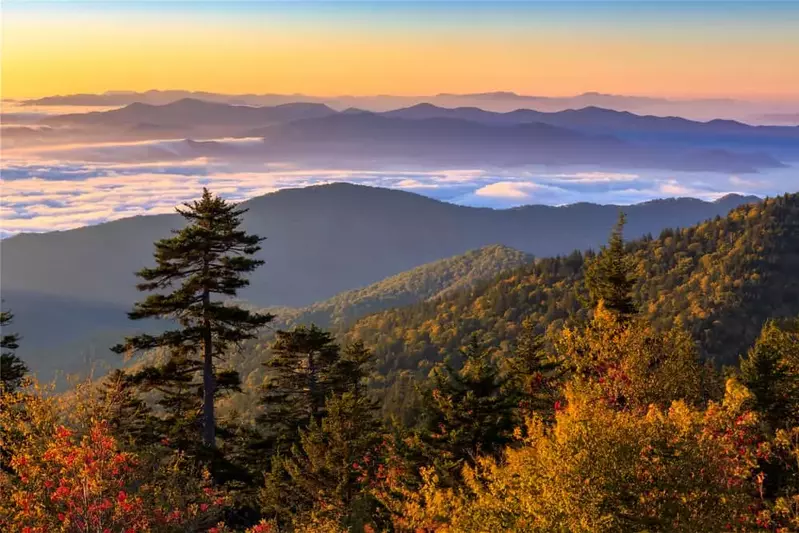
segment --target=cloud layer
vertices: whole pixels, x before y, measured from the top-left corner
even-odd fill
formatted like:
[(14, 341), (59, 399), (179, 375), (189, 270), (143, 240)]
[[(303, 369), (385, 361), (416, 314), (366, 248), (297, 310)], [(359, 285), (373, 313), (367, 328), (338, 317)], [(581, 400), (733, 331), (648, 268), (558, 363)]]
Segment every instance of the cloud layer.
[[(7, 151), (0, 166), (2, 194), (0, 231), (3, 236), (24, 232), (63, 230), (131, 216), (172, 212), (175, 206), (198, 197), (204, 186), (231, 200), (243, 200), (282, 189), (341, 181), (410, 191), (457, 204), (501, 208), (530, 204), (558, 205), (579, 202), (630, 204), (657, 198), (687, 196), (711, 200), (731, 192), (762, 195), (770, 195), (799, 190), (799, 172), (793, 168), (743, 177), (715, 173), (600, 171), (589, 168), (458, 169), (402, 169), (364, 170), (296, 168), (288, 164), (236, 164), (204, 159), (171, 159), (167, 162), (131, 163), (130, 150), (139, 151), (144, 146), (140, 143), (132, 146), (73, 147), (36, 153)], [(158, 147), (170, 146), (170, 142), (163, 142)]]

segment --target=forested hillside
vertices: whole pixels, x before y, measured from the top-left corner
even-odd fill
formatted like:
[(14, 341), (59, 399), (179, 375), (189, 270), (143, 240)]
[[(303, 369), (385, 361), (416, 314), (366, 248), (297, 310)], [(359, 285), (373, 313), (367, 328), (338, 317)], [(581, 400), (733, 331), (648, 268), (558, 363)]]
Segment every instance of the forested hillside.
[[(799, 193), (736, 208), (729, 216), (625, 243), (623, 213), (602, 250), (534, 261), (514, 250), (494, 245), (429, 265), (319, 306), (315, 312), (336, 328), (369, 308), (413, 297), (424, 302), (367, 316), (339, 336), (314, 326), (279, 324), (271, 314), (244, 305), (236, 296), (261, 261), (255, 258), (263, 238), (242, 230), (243, 209), (205, 191), (201, 199), (180, 209), (189, 225), (155, 245), (156, 266), (138, 271), (142, 295), (130, 318), (176, 317), (167, 330), (120, 339), (113, 351), (121, 355), (150, 354), (132, 367), (58, 396), (28, 380), (25, 360), (17, 352), (25, 340), (12, 331), (16, 317), (3, 311), (0, 393), (0, 530), (16, 533), (86, 531), (88, 525), (116, 533), (342, 533), (627, 532), (791, 532), (799, 526)], [(706, 361), (708, 357), (732, 365), (722, 370)], [(517, 270), (490, 278), (501, 266)]]
[[(660, 328), (682, 323), (700, 344), (703, 354), (719, 363), (734, 363), (741, 347), (750, 345), (767, 318), (799, 314), (799, 195), (792, 194), (737, 208), (728, 216), (683, 229), (663, 231), (659, 237), (631, 241), (627, 245), (635, 263), (636, 280), (633, 294), (645, 317)], [(464, 345), (475, 332), (485, 341), (508, 353), (523, 320), (530, 319), (541, 333), (588, 318), (585, 303), (588, 297), (583, 278), (583, 267), (592, 255), (575, 252), (569, 255), (538, 260), (498, 280), (437, 300), (383, 312), (362, 319), (352, 326), (346, 337), (351, 340), (360, 340), (374, 349), (383, 372), (427, 366)]]
[(464, 254), (423, 265), (360, 289), (347, 291), (324, 301), (300, 309), (280, 308), (274, 309), (277, 323), (284, 326), (300, 324), (315, 324), (321, 327), (340, 328), (361, 317), (391, 308), (401, 307), (436, 298), (471, 288), (502, 273), (516, 269), (532, 260), (532, 256), (506, 246), (494, 245), (470, 251)]
[[(603, 243), (618, 213), (619, 206), (584, 204), (555, 207), (537, 205), (498, 210), (460, 206), (401, 191), (339, 183), (286, 190), (245, 201), (244, 227), (267, 238), (257, 256), (267, 264), (255, 272), (240, 297), (256, 307), (303, 307), (325, 300), (345, 291), (362, 288), (414, 268), (485, 246), (500, 244), (541, 257), (594, 247)], [(125, 315), (137, 296), (135, 270), (152, 264), (151, 244), (184, 224), (176, 214), (129, 218), (69, 231), (20, 235), (0, 241), (4, 308), (15, 310), (17, 331), (28, 340), (19, 350), (30, 362), (32, 370), (50, 379), (55, 371), (87, 372), (96, 361), (106, 360), (108, 339), (143, 329), (147, 324), (132, 324)], [(711, 203), (689, 198), (652, 201), (626, 207), (628, 236), (638, 236), (668, 227), (686, 227), (717, 215), (726, 215), (733, 207), (759, 199), (732, 195)]]

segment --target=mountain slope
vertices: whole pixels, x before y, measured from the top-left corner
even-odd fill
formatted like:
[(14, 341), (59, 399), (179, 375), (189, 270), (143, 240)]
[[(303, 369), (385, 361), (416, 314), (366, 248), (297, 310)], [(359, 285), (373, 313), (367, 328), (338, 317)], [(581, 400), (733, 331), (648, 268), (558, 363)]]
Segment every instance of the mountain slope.
[[(287, 189), (242, 203), (249, 211), (244, 218), (246, 229), (268, 238), (259, 256), (268, 262), (252, 276), (251, 288), (242, 296), (257, 305), (304, 306), (356, 287), (361, 287), (420, 265), (492, 244), (501, 244), (542, 257), (593, 247), (603, 242), (618, 213), (619, 206), (582, 204), (554, 207), (539, 205), (503, 210), (459, 206), (401, 191), (339, 183), (296, 189)], [(138, 298), (133, 272), (152, 263), (153, 242), (168, 235), (183, 222), (176, 214), (129, 218), (68, 231), (39, 234), (21, 234), (1, 241), (3, 289), (130, 305)], [(734, 206), (757, 200), (753, 197), (729, 196), (712, 203), (691, 199), (661, 200), (623, 207), (628, 214), (630, 236), (656, 232), (666, 227), (684, 227), (713, 216), (726, 214)]]
[[(601, 245), (617, 216), (619, 207), (582, 204), (560, 207), (534, 206), (505, 210), (479, 209), (448, 204), (411, 193), (339, 183), (302, 189), (285, 190), (245, 202), (245, 225), (249, 231), (268, 237), (259, 256), (267, 262), (252, 275), (251, 286), (240, 295), (255, 306), (307, 306), (349, 290), (366, 286), (415, 267), (496, 243), (543, 257)], [(37, 359), (53, 367), (59, 355), (55, 348), (73, 340), (141, 328), (141, 324), (129, 322), (125, 314), (142, 295), (135, 290), (135, 271), (152, 264), (153, 242), (170, 234), (183, 220), (173, 214), (125, 219), (70, 231), (20, 235), (0, 241), (3, 306), (16, 312), (15, 326), (24, 334), (20, 356), (35, 352)], [(689, 199), (655, 201), (625, 207), (629, 220), (628, 235), (655, 233), (666, 227), (683, 227), (717, 215), (723, 215), (737, 205), (758, 199), (731, 195), (712, 203)], [(99, 311), (103, 318), (100, 329), (95, 318)], [(48, 315), (36, 311), (46, 307)]]
[[(639, 276), (635, 291), (643, 313), (658, 327), (681, 322), (697, 339), (704, 354), (721, 363), (734, 363), (738, 354), (750, 346), (766, 318), (799, 315), (799, 194), (792, 194), (737, 208), (728, 216), (681, 230), (666, 230), (656, 239), (643, 239), (630, 243)], [(523, 320), (529, 317), (538, 323), (542, 331), (585, 317), (583, 302), (587, 296), (582, 283), (584, 256), (578, 252), (565, 257), (539, 260), (493, 282), (437, 300), (371, 315), (354, 324), (346, 336), (351, 340), (361, 340), (375, 349), (384, 373), (420, 368), (465, 344), (473, 333), (479, 333), (486, 340), (507, 351)]]
[(385, 112), (381, 115), (414, 120), (449, 119), (458, 119), (493, 125), (514, 125), (535, 122), (591, 135), (608, 134), (623, 140), (648, 145), (668, 145), (690, 147), (718, 148), (729, 150), (766, 150), (770, 153), (795, 159), (799, 156), (799, 127), (779, 126), (754, 126), (730, 120), (715, 120), (700, 122), (673, 116), (667, 117), (647, 116), (597, 107), (589, 107), (553, 112), (544, 112), (522, 109), (504, 113), (497, 113), (475, 108), (443, 108), (428, 104), (419, 104), (412, 107)]
[(46, 118), (42, 122), (48, 125), (99, 125), (105, 127), (115, 127), (145, 125), (156, 127), (190, 127), (202, 125), (232, 125), (240, 127), (265, 125), (270, 123), (325, 116), (335, 114), (335, 111), (323, 104), (309, 103), (290, 103), (269, 107), (254, 107), (212, 102), (191, 98), (186, 98), (162, 105), (158, 105), (136, 102), (119, 109), (97, 112), (60, 115)]
[(399, 307), (437, 298), (462, 290), (466, 290), (503, 272), (514, 270), (531, 261), (533, 256), (502, 245), (492, 245), (414, 268), (363, 288), (347, 291), (331, 298), (300, 309), (276, 310), (278, 324), (282, 327), (297, 324), (315, 324), (324, 328), (341, 327), (358, 318), (390, 308)]

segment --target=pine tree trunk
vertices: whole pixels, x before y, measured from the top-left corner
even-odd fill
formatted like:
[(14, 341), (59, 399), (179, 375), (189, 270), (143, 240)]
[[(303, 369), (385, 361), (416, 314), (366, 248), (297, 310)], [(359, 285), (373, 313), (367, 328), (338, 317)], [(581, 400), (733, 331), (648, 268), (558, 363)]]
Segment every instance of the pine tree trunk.
[[(211, 324), (206, 317), (203, 324), (203, 342), (204, 354), (203, 377), (203, 441), (204, 445), (210, 448), (215, 447), (215, 425), (214, 402), (215, 379), (213, 365), (213, 354)], [(203, 295), (203, 305), (206, 309), (210, 304), (210, 293), (206, 290)]]
[(310, 420), (318, 420), (318, 413), (319, 409), (317, 403), (316, 380), (316, 371), (313, 353), (311, 352), (308, 357), (309, 377), (309, 392), (311, 412)]

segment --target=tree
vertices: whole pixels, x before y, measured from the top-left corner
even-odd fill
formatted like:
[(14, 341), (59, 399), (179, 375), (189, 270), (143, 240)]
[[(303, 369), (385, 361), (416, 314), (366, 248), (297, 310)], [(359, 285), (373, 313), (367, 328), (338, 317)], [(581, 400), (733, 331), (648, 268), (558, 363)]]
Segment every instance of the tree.
[(208, 447), (215, 447), (215, 428), (214, 397), (217, 391), (215, 360), (223, 358), (228, 346), (254, 337), (257, 330), (272, 320), (273, 315), (253, 312), (225, 301), (213, 299), (215, 295), (231, 298), (250, 282), (243, 276), (264, 263), (251, 257), (260, 250), (259, 244), (263, 239), (240, 230), (241, 217), (246, 211), (204, 190), (202, 198), (176, 210), (189, 222), (185, 229), (174, 231), (175, 236), (155, 243), (156, 268), (143, 268), (137, 275), (145, 281), (136, 286), (140, 291), (155, 292), (136, 304), (129, 317), (134, 320), (156, 317), (175, 320), (180, 327), (154, 336), (146, 334), (128, 338), (125, 343), (114, 348), (119, 353), (166, 347), (177, 357), (184, 359), (187, 373), (201, 366), (202, 373), (203, 443)]
[(746, 408), (751, 395), (744, 387), (730, 379), (724, 400), (701, 411), (678, 401), (665, 410), (653, 406), (645, 415), (614, 410), (590, 397), (566, 389), (567, 407), (557, 414), (553, 428), (534, 420), (521, 443), (507, 448), (501, 459), (485, 457), (464, 468), (464, 482), (456, 491), (442, 485), (435, 473), (426, 472), (425, 482), (418, 490), (399, 492), (401, 497), (388, 503), (395, 518), (395, 531), (615, 532), (620, 531), (679, 532), (714, 531), (788, 531), (793, 529), (757, 528), (760, 479), (756, 459), (760, 449), (758, 416)]
[(558, 359), (568, 366), (572, 385), (615, 409), (645, 411), (653, 404), (666, 409), (673, 401), (681, 400), (696, 405), (704, 400), (703, 388), (704, 370), (700, 363), (695, 343), (686, 332), (678, 328), (661, 331), (657, 330), (640, 318), (625, 320), (617, 314), (609, 312), (601, 302), (595, 310), (591, 321), (583, 327), (566, 328), (556, 338), (554, 344)]
[(515, 349), (507, 361), (508, 370), (520, 397), (520, 407), (524, 418), (535, 415), (548, 419), (554, 414), (554, 406), (559, 393), (559, 383), (561, 375), (561, 363), (546, 351), (545, 336), (535, 333), (535, 322), (527, 318), (522, 325), (522, 330), (517, 341)]
[(617, 224), (612, 231), (607, 246), (602, 247), (601, 253), (587, 265), (586, 276), (586, 283), (594, 305), (601, 300), (607, 309), (618, 314), (623, 317), (628, 317), (636, 314), (638, 310), (632, 296), (634, 281), (632, 274), (632, 264), (631, 257), (626, 253), (623, 235), (623, 230), (626, 220), (625, 214), (620, 212)]
[(377, 446), (381, 439), (381, 425), (376, 416), (377, 404), (367, 393), (365, 380), (371, 369), (373, 355), (359, 341), (341, 349), (333, 340), (332, 335), (314, 326), (299, 326), (290, 331), (280, 331), (272, 349), (275, 356), (266, 364), (274, 373), (262, 400), (265, 412), (261, 419), (272, 432), (271, 442), (272, 460), (261, 495), (263, 511), (287, 523), (300, 517), (333, 520), (345, 526), (362, 526), (371, 516), (375, 502), (366, 489), (365, 481), (377, 465)]
[(375, 474), (380, 464), (378, 449), (382, 439), (381, 425), (375, 415), (377, 405), (367, 397), (350, 392), (329, 397), (326, 403), (326, 415), (318, 422), (312, 420), (307, 428), (299, 431), (299, 440), (287, 455), (275, 457), (261, 494), (264, 512), (287, 521), (292, 517), (303, 517), (311, 515), (335, 521), (348, 531), (361, 531), (377, 516), (377, 502), (370, 492), (367, 481)]
[(271, 347), (272, 357), (264, 364), (271, 373), (260, 402), (265, 412), (258, 419), (270, 434), (270, 447), (275, 451), (279, 448), (289, 448), (296, 439), (299, 429), (307, 427), (311, 420), (320, 421), (324, 413), (325, 400), (331, 390), (335, 365), (339, 360), (340, 348), (331, 334), (313, 325), (296, 327), (289, 331), (278, 331)]
[(28, 368), (14, 352), (18, 347), (19, 335), (11, 333), (6, 333), (6, 329), (12, 322), (13, 316), (10, 311), (2, 311), (0, 314), (0, 351), (0, 384), (0, 389), (12, 392), (20, 386), (24, 376), (28, 373)]
[(765, 324), (758, 339), (746, 357), (741, 357), (740, 366), (742, 381), (754, 394), (756, 407), (771, 425), (773, 429), (786, 428), (799, 424), (799, 319), (781, 324), (775, 321), (770, 321)]
[(271, 347), (272, 357), (265, 364), (270, 374), (261, 399), (261, 405), (264, 410), (258, 421), (269, 433), (267, 446), (274, 452), (290, 449), (299, 439), (299, 430), (307, 428), (311, 422), (319, 424), (326, 413), (326, 401), (333, 394), (351, 393), (357, 397), (366, 395), (363, 381), (370, 369), (373, 355), (359, 342), (348, 345), (342, 350), (330, 333), (312, 325), (308, 326), (298, 326), (289, 331), (278, 331)]
[(481, 344), (477, 337), (473, 336), (469, 344), (460, 353), (463, 359), (463, 366), (457, 371), (448, 362), (437, 367), (423, 393), (424, 397), (421, 427), (419, 437), (425, 457), (434, 458), (434, 466), (445, 476), (455, 481), (463, 464), (472, 461), (480, 454), (492, 454), (500, 450), (510, 439), (514, 427), (516, 402), (514, 396), (506, 393), (507, 378), (502, 376), (499, 367), (492, 358), (492, 352)]

